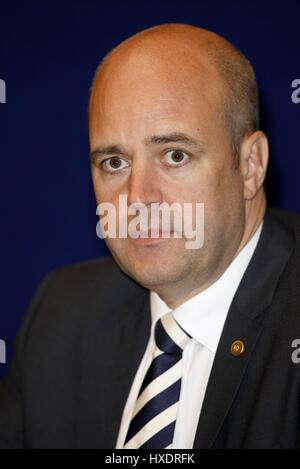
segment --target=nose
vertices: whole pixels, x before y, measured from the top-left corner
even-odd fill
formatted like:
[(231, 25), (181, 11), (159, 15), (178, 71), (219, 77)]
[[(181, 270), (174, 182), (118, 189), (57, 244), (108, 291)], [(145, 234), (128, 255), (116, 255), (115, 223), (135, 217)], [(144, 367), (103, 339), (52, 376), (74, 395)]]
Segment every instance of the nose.
[(139, 163), (133, 163), (130, 176), (128, 180), (128, 204), (144, 204), (147, 206), (153, 203), (161, 203), (162, 201), (161, 189), (160, 187), (159, 178), (154, 168), (151, 167), (151, 164)]

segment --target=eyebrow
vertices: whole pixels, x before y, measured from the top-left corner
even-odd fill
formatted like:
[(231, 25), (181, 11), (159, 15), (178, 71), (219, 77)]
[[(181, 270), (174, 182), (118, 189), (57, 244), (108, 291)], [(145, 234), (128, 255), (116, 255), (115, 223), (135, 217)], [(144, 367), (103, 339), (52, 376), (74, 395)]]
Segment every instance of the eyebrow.
[[(168, 134), (160, 135), (155, 135), (145, 138), (143, 142), (146, 146), (157, 145), (161, 145), (171, 143), (181, 143), (189, 146), (199, 150), (203, 152), (205, 148), (204, 144), (202, 142), (198, 141), (187, 134), (180, 132), (173, 132)], [(101, 146), (97, 147), (91, 152), (90, 156), (91, 158), (95, 156), (100, 154), (105, 155), (114, 155), (118, 154), (125, 153), (120, 145), (110, 145), (108, 146)]]
[(147, 145), (158, 145), (172, 143), (183, 143), (187, 145), (192, 146), (199, 147), (199, 146), (203, 147), (203, 144), (190, 136), (187, 134), (179, 132), (174, 132), (167, 134), (163, 135), (159, 135), (148, 137), (143, 141)]

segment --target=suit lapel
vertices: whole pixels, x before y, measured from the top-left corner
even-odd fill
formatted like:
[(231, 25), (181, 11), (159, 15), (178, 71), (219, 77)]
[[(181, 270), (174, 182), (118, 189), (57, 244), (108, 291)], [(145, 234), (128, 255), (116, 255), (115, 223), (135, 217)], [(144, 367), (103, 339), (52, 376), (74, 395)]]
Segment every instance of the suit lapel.
[[(252, 354), (263, 328), (264, 313), (270, 305), (278, 282), (292, 252), (295, 243), (292, 233), (272, 216), (272, 211), (268, 209), (265, 216), (263, 230), (258, 245), (232, 302), (219, 344), (204, 401), (193, 448), (211, 448), (215, 441), (224, 421), (237, 394)], [(245, 345), (245, 353), (239, 356), (233, 356), (231, 352), (231, 344), (237, 340), (242, 340)]]
[(115, 448), (123, 412), (130, 389), (139, 365), (145, 351), (150, 334), (151, 322), (149, 298), (149, 292), (118, 272), (114, 279), (112, 291), (110, 298), (102, 300), (94, 295), (94, 303), (91, 307), (93, 320), (88, 321), (88, 328), (84, 332), (84, 342), (82, 346), (84, 361), (81, 367), (79, 406), (77, 421), (77, 436), (78, 446), (82, 448)]
[(120, 344), (116, 341), (116, 356), (115, 363), (120, 364), (120, 369), (115, 371), (117, 372), (107, 377), (112, 380), (112, 386), (111, 386), (113, 398), (109, 404), (111, 408), (109, 413), (110, 417), (109, 420), (111, 424), (112, 428), (111, 442), (113, 447), (115, 447), (119, 431), (123, 413), (131, 387), (147, 346), (150, 335), (151, 327), (151, 320), (149, 296), (148, 290), (145, 297), (143, 296), (144, 300), (142, 305), (131, 312), (133, 313), (122, 326), (122, 332), (123, 338), (121, 350)]

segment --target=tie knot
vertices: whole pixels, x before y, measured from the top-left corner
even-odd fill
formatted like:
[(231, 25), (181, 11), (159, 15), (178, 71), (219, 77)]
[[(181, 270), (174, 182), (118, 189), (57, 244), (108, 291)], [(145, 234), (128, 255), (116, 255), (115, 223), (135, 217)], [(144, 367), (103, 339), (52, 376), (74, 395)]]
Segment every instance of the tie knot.
[(174, 355), (181, 355), (183, 351), (187, 345), (191, 337), (181, 328), (174, 318), (171, 311), (160, 318), (157, 322), (155, 328), (155, 338), (156, 346), (163, 352)]

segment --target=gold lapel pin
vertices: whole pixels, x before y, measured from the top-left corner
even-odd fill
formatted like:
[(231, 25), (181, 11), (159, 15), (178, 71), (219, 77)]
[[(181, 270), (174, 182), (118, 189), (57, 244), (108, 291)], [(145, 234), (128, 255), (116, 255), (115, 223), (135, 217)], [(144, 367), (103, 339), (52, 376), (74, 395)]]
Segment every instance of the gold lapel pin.
[(245, 352), (245, 346), (244, 342), (240, 340), (237, 340), (233, 342), (231, 346), (231, 353), (232, 355), (237, 357), (241, 355)]

